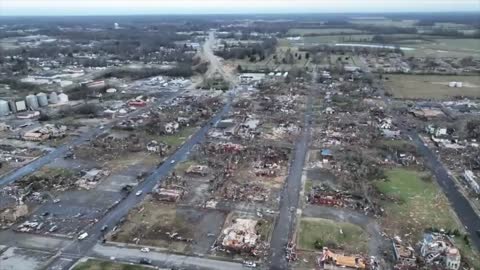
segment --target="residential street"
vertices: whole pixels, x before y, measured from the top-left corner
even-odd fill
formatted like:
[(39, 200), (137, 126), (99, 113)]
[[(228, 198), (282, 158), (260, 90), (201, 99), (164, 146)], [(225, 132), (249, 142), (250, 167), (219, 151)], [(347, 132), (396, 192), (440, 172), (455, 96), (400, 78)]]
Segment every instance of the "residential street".
[(275, 224), (270, 247), (270, 269), (288, 269), (288, 264), (285, 255), (285, 249), (293, 234), (295, 226), (295, 222), (300, 195), (300, 191), (302, 187), (301, 181), (306, 155), (308, 148), (310, 139), (311, 117), (313, 99), (309, 98), (307, 103), (305, 116), (304, 117), (304, 127), (302, 131), (301, 136), (296, 144), (294, 155), (286, 182), (281, 193), (279, 215)]
[(126, 248), (104, 245), (95, 245), (89, 255), (99, 258), (111, 259), (110, 258), (115, 256), (115, 260), (121, 262), (127, 262), (137, 263), (142, 258), (151, 259), (154, 265), (167, 268), (168, 267), (180, 267), (195, 270), (222, 270), (226, 269), (233, 270), (239, 270), (244, 269), (243, 264), (233, 262), (216, 260), (207, 258), (196, 257), (151, 251), (148, 253), (144, 253), (137, 249)]

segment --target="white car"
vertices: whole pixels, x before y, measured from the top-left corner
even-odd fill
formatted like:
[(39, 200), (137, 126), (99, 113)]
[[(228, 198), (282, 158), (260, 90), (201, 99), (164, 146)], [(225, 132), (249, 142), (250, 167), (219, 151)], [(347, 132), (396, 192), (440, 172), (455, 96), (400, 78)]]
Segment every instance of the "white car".
[(86, 232), (83, 233), (78, 236), (78, 240), (82, 240), (88, 237), (88, 233)]
[(136, 196), (140, 196), (143, 192), (144, 191), (140, 190), (136, 192)]
[(255, 262), (251, 261), (245, 261), (243, 262), (244, 266), (245, 266), (249, 268), (256, 268), (256, 266), (257, 266)]
[(141, 248), (141, 252), (147, 253), (151, 250), (149, 248), (143, 247), (145, 248)]
[(169, 163), (174, 164), (175, 162), (175, 160), (173, 160)]

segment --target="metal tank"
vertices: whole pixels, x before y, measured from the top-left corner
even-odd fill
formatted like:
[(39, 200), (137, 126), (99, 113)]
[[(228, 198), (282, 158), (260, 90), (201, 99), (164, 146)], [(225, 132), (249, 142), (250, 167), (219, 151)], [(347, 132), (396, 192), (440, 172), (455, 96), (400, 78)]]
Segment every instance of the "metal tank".
[(0, 100), (0, 116), (8, 115), (10, 111), (8, 102), (4, 100)]
[(56, 104), (60, 101), (58, 101), (58, 96), (56, 92), (51, 92), (49, 95), (49, 102), (52, 104)]
[(61, 93), (58, 95), (58, 99), (59, 103), (68, 103), (69, 100), (68, 95), (65, 94), (65, 93)]
[(41, 92), (36, 95), (37, 97), (39, 106), (44, 107), (44, 106), (48, 106), (48, 99), (46, 94)]
[(27, 107), (32, 110), (37, 110), (39, 107), (38, 101), (36, 96), (32, 94), (31, 94), (27, 96), (26, 95), (26, 99)]

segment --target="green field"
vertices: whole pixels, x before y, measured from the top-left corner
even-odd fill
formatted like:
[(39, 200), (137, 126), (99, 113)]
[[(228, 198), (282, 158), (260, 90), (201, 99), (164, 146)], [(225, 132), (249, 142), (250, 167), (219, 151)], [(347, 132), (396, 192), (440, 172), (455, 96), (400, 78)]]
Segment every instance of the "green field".
[(350, 223), (336, 222), (331, 220), (318, 218), (301, 218), (300, 225), (297, 237), (300, 249), (307, 250), (319, 250), (315, 248), (315, 242), (318, 241), (324, 246), (335, 249), (336, 248), (344, 250), (349, 253), (355, 254), (362, 253), (366, 253), (368, 250), (367, 245), (368, 239), (368, 235), (362, 228)]
[(300, 36), (312, 34), (322, 35), (335, 34), (347, 34), (360, 33), (365, 32), (360, 30), (349, 28), (326, 28), (308, 29), (298, 28), (294, 28), (289, 30), (287, 34), (292, 35), (300, 35)]
[(472, 39), (460, 38), (456, 39), (452, 38), (448, 38), (436, 37), (435, 39), (428, 41), (415, 39), (403, 40), (398, 43), (400, 44), (414, 48), (417, 50), (407, 51), (406, 54), (408, 56), (414, 56), (423, 57), (427, 56), (440, 57), (466, 57), (471, 56), (480, 58), (480, 39)]
[(434, 226), (440, 229), (457, 229), (459, 227), (450, 209), (450, 206), (446, 198), (436, 185), (431, 179), (421, 179), (425, 174), (417, 171), (402, 169), (393, 169), (387, 172), (387, 181), (379, 181), (374, 183), (379, 191), (393, 200), (383, 206), (386, 214), (383, 220), (383, 228), (391, 235), (400, 235), (414, 243), (420, 239), (424, 230)]
[(103, 261), (99, 260), (90, 259), (85, 262), (82, 262), (76, 265), (73, 269), (74, 270), (142, 270), (153, 269), (137, 265), (120, 264), (107, 261)]
[(354, 42), (358, 43), (361, 42), (370, 42), (373, 35), (365, 34), (361, 34), (357, 35), (336, 35), (314, 36), (306, 36), (299, 40), (294, 40), (280, 39), (278, 43), (282, 46), (309, 46), (321, 44), (328, 44)]
[[(385, 81), (387, 91), (397, 98), (412, 99), (448, 99), (457, 96), (476, 97), (480, 97), (480, 77), (476, 76), (453, 76), (431, 75), (388, 75), (388, 80)], [(452, 88), (447, 85), (452, 81), (463, 82), (463, 88)]]
[(194, 127), (185, 127), (187, 128), (182, 128), (177, 134), (169, 135), (164, 135), (159, 138), (161, 142), (165, 143), (172, 147), (177, 147), (184, 143), (187, 138), (194, 133), (197, 129)]
[(386, 19), (386, 18), (382, 19), (378, 18), (379, 19), (373, 19), (366, 18), (362, 19), (354, 19), (350, 21), (350, 22), (354, 24), (367, 25), (381, 26), (390, 27), (414, 27), (417, 21), (415, 20), (405, 20), (395, 21), (390, 19)]

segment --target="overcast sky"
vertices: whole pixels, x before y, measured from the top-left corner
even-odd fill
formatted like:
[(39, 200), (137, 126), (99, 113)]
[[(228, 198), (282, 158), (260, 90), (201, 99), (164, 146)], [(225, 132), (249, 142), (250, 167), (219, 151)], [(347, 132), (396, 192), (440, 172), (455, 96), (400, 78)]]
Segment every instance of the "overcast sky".
[(0, 0), (0, 16), (39, 15), (117, 15), (140, 14), (180, 14), (245, 13), (280, 13), (351, 12), (400, 12), (425, 11), (429, 12), (442, 11), (480, 11), (480, 0)]

